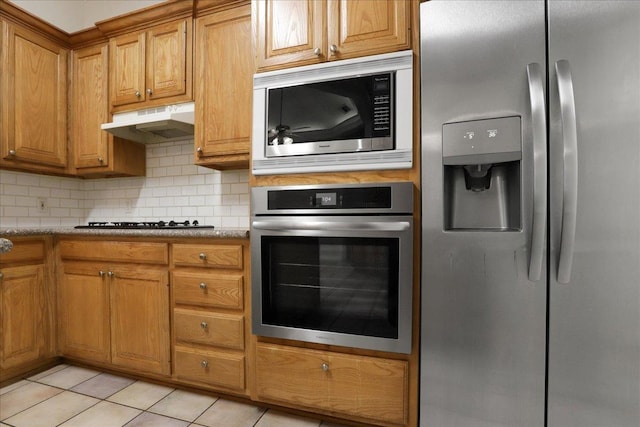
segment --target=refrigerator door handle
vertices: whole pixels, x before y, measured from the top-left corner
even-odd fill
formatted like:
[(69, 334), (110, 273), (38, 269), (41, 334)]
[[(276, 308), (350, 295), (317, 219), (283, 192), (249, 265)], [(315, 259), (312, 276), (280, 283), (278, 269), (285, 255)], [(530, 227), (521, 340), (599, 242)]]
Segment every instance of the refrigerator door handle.
[(558, 86), (560, 109), (560, 116), (562, 129), (563, 151), (563, 195), (562, 224), (560, 248), (557, 277), (559, 283), (570, 283), (574, 251), (577, 216), (578, 188), (578, 153), (576, 113), (572, 78), (568, 60), (558, 60), (555, 65)]
[(541, 276), (544, 252), (544, 246), (547, 212), (547, 201), (546, 194), (547, 186), (546, 119), (545, 96), (541, 66), (537, 63), (527, 64), (527, 73), (531, 113), (533, 149), (533, 209), (529, 271), (529, 281), (539, 281)]

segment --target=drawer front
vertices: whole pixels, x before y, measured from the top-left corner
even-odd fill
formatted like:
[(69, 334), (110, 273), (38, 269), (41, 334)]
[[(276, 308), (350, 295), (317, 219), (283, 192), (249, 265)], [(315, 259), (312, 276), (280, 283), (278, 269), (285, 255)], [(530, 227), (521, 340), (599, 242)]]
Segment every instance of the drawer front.
[(92, 260), (101, 260), (111, 262), (137, 263), (150, 264), (168, 264), (168, 244), (164, 243), (142, 242), (97, 241), (60, 241), (59, 246), (60, 254), (63, 259)]
[(229, 269), (237, 269), (241, 270), (243, 267), (242, 245), (217, 245), (195, 244), (174, 244), (172, 248), (172, 259), (175, 266), (220, 268)]
[(180, 304), (187, 304), (222, 308), (239, 309), (243, 308), (243, 274), (231, 274), (211, 273), (205, 274), (179, 271), (173, 273), (172, 279), (175, 303)]
[(176, 346), (175, 351), (175, 375), (179, 379), (214, 385), (236, 390), (244, 390), (245, 386), (244, 355), (210, 351), (203, 351), (191, 349), (187, 347), (182, 347)]
[(182, 341), (223, 347), (240, 350), (244, 350), (244, 317), (240, 315), (216, 313), (211, 313), (204, 311), (192, 310), (176, 308), (174, 314), (175, 335), (177, 341)]
[(257, 343), (256, 391), (259, 397), (323, 410), (333, 414), (341, 414), (405, 425), (408, 418), (408, 362), (363, 356), (350, 355), (269, 344)]
[(18, 241), (12, 240), (13, 246), (12, 250), (6, 253), (0, 254), (0, 265), (7, 265), (15, 263), (24, 263), (28, 262), (33, 263), (39, 263), (43, 261), (45, 256), (45, 248), (43, 240), (25, 241)]

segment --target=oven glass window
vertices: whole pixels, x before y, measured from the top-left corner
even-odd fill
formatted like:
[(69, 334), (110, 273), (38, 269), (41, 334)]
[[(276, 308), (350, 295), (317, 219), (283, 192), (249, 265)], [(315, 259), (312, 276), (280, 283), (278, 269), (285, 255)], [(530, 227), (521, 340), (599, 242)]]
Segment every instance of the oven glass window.
[(373, 75), (269, 89), (268, 94), (267, 145), (278, 145), (341, 140), (350, 140), (379, 137), (389, 137), (393, 134), (391, 121), (393, 73)]
[(386, 338), (398, 338), (398, 238), (279, 237), (262, 237), (262, 294), (263, 324)]

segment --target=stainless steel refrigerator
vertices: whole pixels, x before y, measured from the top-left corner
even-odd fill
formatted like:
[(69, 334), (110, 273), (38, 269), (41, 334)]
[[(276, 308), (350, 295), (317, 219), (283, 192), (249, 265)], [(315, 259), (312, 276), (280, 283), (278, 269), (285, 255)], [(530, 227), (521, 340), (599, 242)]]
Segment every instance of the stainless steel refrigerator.
[(422, 254), (420, 426), (426, 427), (539, 426), (558, 427), (640, 427), (640, 1), (536, 1), (429, 1), (420, 5), (421, 36)]

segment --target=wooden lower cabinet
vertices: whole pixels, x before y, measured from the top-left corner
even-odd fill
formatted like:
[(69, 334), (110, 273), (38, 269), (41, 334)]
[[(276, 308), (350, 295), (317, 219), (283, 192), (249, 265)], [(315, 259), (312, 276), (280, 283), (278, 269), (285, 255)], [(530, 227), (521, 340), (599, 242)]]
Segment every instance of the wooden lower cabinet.
[(176, 243), (172, 245), (171, 257), (172, 273), (172, 293), (174, 348), (174, 378), (179, 382), (247, 397), (249, 393), (247, 376), (247, 350), (250, 334), (246, 320), (249, 308), (244, 305), (247, 284), (248, 264), (245, 260), (248, 256), (248, 240), (244, 239), (215, 244), (207, 243)]
[(55, 359), (55, 332), (54, 328), (55, 308), (55, 291), (52, 278), (52, 266), (48, 254), (51, 250), (51, 239), (38, 237), (12, 239), (13, 245), (12, 251), (0, 255), (0, 383), (46, 365)]
[(59, 339), (61, 352), (66, 356), (70, 356), (98, 362), (110, 362), (110, 312), (109, 283), (104, 270), (99, 265), (82, 265), (65, 263), (61, 266), (63, 270), (58, 287), (59, 297)]
[(408, 418), (408, 363), (403, 361), (299, 348), (258, 342), (256, 349), (256, 395), (262, 400), (300, 408), (323, 412), (333, 416), (356, 419), (382, 425), (406, 425)]
[(40, 357), (42, 344), (44, 340), (44, 331), (42, 327), (42, 311), (44, 279), (44, 266), (39, 265), (1, 269), (2, 276), (0, 280), (1, 319), (0, 326), (2, 332), (0, 366), (4, 369), (36, 360)]
[(242, 392), (245, 388), (245, 358), (243, 354), (239, 353), (225, 352), (213, 350), (194, 349), (189, 347), (176, 346), (175, 351), (175, 374), (177, 378), (220, 387)]
[(62, 356), (110, 365), (138, 373), (148, 373), (166, 376), (171, 374), (169, 279), (168, 264), (168, 243), (122, 241), (61, 240), (57, 246), (62, 260), (59, 278), (59, 340)]
[(168, 272), (159, 270), (119, 268), (114, 270), (110, 285), (111, 307), (111, 362), (115, 365), (142, 371), (170, 375), (169, 292)]

